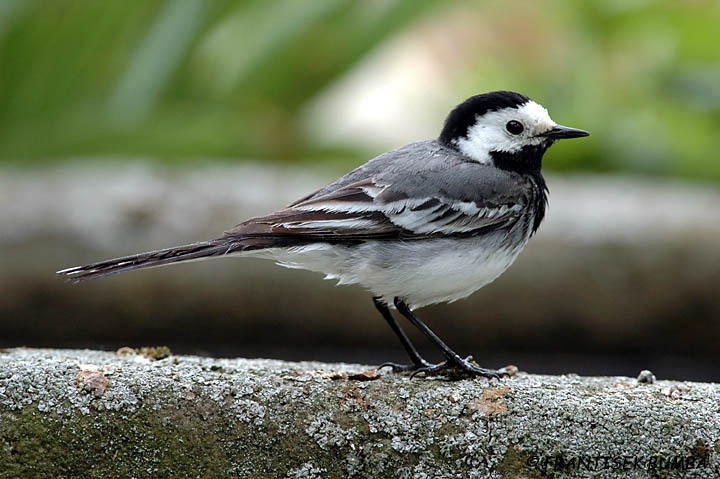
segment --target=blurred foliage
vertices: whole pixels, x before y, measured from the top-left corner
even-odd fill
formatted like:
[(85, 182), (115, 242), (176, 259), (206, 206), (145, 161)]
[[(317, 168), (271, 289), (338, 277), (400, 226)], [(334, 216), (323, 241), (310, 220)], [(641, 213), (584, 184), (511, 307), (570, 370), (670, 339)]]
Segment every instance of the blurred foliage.
[(720, 69), (720, 3), (713, 1), (546, 0), (534, 2), (497, 2), (414, 0), (144, 0), (110, 1), (84, 0), (0, 0), (0, 160), (26, 164), (82, 156), (148, 156), (171, 161), (196, 158), (264, 157), (282, 159), (360, 157), (371, 152), (350, 151), (343, 145), (321, 146), (310, 139), (303, 128), (301, 111), (378, 47), (421, 24), (446, 31), (454, 43), (438, 55), (446, 58), (458, 52), (463, 61), (456, 76), (457, 101), (471, 94), (500, 88), (521, 90), (545, 104), (560, 122), (590, 130), (594, 136), (582, 142), (570, 142), (553, 153), (552, 167), (563, 169), (625, 170), (720, 180)]
[(394, 2), (358, 2), (354, 0), (245, 0), (188, 0), (103, 2), (95, 0), (43, 1), (0, 1), (0, 157), (20, 160), (80, 155), (121, 154), (174, 157), (211, 156), (262, 156), (295, 157), (309, 149), (296, 123), (298, 110), (375, 46), (431, 9), (437, 2), (426, 0)]

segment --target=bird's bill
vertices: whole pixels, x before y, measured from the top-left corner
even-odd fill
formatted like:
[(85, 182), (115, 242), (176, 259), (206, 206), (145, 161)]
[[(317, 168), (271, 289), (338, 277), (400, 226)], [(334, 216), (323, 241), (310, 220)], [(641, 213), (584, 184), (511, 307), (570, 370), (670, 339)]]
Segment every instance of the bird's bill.
[(590, 135), (590, 133), (584, 130), (572, 128), (560, 125), (557, 125), (552, 129), (543, 135), (547, 137), (555, 140), (560, 139), (565, 139), (574, 138), (585, 137)]

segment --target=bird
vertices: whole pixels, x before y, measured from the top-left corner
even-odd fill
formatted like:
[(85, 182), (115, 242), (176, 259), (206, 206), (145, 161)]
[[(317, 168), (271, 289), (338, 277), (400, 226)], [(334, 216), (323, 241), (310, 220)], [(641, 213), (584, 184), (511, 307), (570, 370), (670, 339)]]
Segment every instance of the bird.
[[(519, 92), (495, 91), (469, 97), (449, 112), (438, 138), (411, 143), (375, 157), (333, 182), (273, 213), (248, 219), (211, 240), (157, 250), (64, 269), (57, 272), (75, 283), (128, 271), (220, 256), (256, 257), (270, 259), (283, 266), (317, 272), (342, 284), (358, 284), (371, 292), (374, 305), (396, 335), (410, 359), (410, 364), (384, 363), (395, 372), (426, 376), (457, 373), (470, 377), (498, 378), (508, 372), (503, 368), (497, 370), (480, 367), (471, 356), (463, 358), (440, 339), (414, 312), (430, 304), (452, 302), (466, 297), (496, 279), (514, 262), (545, 217), (548, 189), (541, 171), (543, 154), (558, 140), (589, 136), (587, 131), (555, 124), (544, 107)], [(445, 360), (434, 364), (423, 358), (394, 316), (395, 310), (439, 349)]]

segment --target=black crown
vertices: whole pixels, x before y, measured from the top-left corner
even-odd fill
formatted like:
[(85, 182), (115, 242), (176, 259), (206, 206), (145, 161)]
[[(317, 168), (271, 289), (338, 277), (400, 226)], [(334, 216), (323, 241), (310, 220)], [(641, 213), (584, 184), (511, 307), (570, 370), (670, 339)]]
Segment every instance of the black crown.
[(475, 124), (477, 118), (489, 112), (501, 110), (507, 108), (515, 108), (528, 102), (529, 98), (519, 93), (508, 91), (496, 91), (487, 93), (476, 95), (469, 98), (457, 106), (450, 112), (445, 121), (444, 127), (438, 140), (443, 144), (450, 147), (454, 147), (453, 140), (467, 136), (468, 129)]

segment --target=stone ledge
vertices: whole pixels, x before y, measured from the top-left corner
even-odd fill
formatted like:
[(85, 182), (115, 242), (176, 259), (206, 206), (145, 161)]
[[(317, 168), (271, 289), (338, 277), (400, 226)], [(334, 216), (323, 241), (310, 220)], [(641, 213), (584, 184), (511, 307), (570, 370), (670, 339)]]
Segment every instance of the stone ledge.
[(11, 349), (0, 352), (0, 477), (220, 477), (267, 478), (424, 477), (712, 477), (720, 473), (720, 414), (720, 384), (660, 382), (645, 384), (626, 377), (541, 376), (524, 374), (500, 380), (445, 381), (439, 378), (409, 380), (406, 376), (382, 372), (378, 377), (361, 365), (171, 356), (157, 361), (140, 355), (80, 350)]

